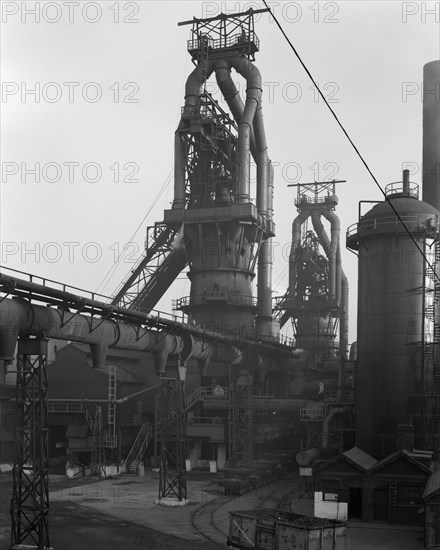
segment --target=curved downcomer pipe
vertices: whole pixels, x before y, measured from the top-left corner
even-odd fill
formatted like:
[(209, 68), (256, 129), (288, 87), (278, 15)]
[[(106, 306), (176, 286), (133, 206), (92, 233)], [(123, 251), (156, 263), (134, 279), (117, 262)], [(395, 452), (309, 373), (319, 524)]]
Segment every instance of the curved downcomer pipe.
[(13, 360), (16, 343), (19, 336), (36, 335), (44, 334), (45, 337), (90, 344), (93, 364), (96, 368), (104, 366), (107, 350), (112, 348), (152, 352), (156, 373), (165, 374), (167, 360), (170, 355), (179, 356), (182, 363), (193, 358), (206, 364), (213, 356), (217, 362), (230, 362), (231, 358), (236, 362), (241, 361), (241, 353), (228, 345), (214, 345), (194, 339), (191, 335), (181, 336), (147, 329), (139, 326), (93, 317), (58, 309), (31, 304), (23, 299), (4, 299), (0, 304), (0, 359)]
[[(265, 219), (271, 220), (273, 216), (273, 168), (267, 153), (267, 146), (260, 98), (256, 109), (250, 136), (250, 150), (257, 166), (257, 211)], [(260, 325), (272, 320), (272, 269), (273, 263), (272, 252), (272, 240), (270, 238), (263, 242), (258, 265), (258, 302), (262, 312), (259, 316)], [(240, 125), (245, 108), (238, 91), (231, 77), (231, 67), (236, 65), (229, 63), (229, 60), (219, 60), (216, 65), (216, 78), (220, 89), (236, 122)]]
[(327, 450), (329, 446), (329, 442), (330, 426), (331, 420), (338, 414), (342, 414), (348, 412), (348, 409), (344, 407), (339, 407), (332, 409), (325, 419), (323, 424), (322, 439), (322, 449)]
[[(199, 97), (202, 93), (203, 85), (218, 65), (222, 68), (233, 68), (246, 79), (247, 83), (245, 107), (240, 117), (238, 136), (238, 156), (237, 163), (238, 177), (237, 202), (241, 203), (250, 202), (250, 160), (249, 156), (252, 126), (256, 110), (261, 101), (262, 83), (260, 72), (249, 60), (238, 56), (220, 60), (210, 60), (201, 62), (188, 77), (185, 90), (185, 98), (184, 115), (193, 113)], [(182, 177), (180, 160), (184, 154), (182, 141), (179, 137), (175, 144), (178, 150), (175, 168), (175, 195), (173, 205), (176, 208), (185, 206), (182, 200), (184, 196), (184, 181)], [(234, 109), (238, 115), (240, 101), (234, 100)], [(182, 122), (179, 126), (178, 131), (182, 128)]]
[[(185, 127), (183, 121), (181, 121), (175, 133), (174, 148), (174, 192), (173, 209), (181, 208), (185, 208), (185, 167), (188, 150), (186, 143), (180, 136), (180, 130)], [(211, 60), (203, 60), (192, 72), (188, 77), (185, 88), (185, 104), (183, 114), (188, 115), (193, 114), (197, 106), (197, 102), (202, 92), (203, 85), (215, 69)]]
[(304, 451), (299, 452), (296, 456), (297, 463), (301, 466), (309, 466), (316, 460), (322, 456), (322, 453), (328, 451), (329, 447), (329, 441), (330, 425), (331, 421), (337, 414), (341, 414), (346, 413), (349, 409), (342, 407), (338, 407), (331, 410), (325, 419), (323, 424), (322, 439), (322, 447), (313, 447)]
[[(348, 353), (348, 330), (349, 318), (348, 314), (349, 298), (349, 285), (348, 280), (341, 266), (340, 251), (340, 244), (336, 255), (337, 277), (336, 286), (338, 289), (340, 284), (341, 315), (340, 320), (340, 353), (341, 357), (347, 357)], [(332, 253), (332, 244), (320, 219), (321, 212), (312, 212), (312, 224), (320, 242), (329, 260)], [(335, 217), (339, 220), (334, 213)]]
[(301, 212), (294, 220), (292, 224), (292, 240), (290, 253), (289, 258), (289, 296), (291, 299), (294, 297), (296, 282), (296, 252), (300, 245), (301, 241), (301, 228), (303, 224), (308, 218), (311, 213)]
[(337, 215), (333, 212), (323, 210), (322, 215), (331, 223), (331, 235), (330, 248), (328, 256), (329, 260), (329, 270), (330, 298), (334, 300), (340, 300), (341, 277), (340, 256), (340, 221)]
[[(255, 132), (256, 155), (257, 169), (262, 177), (261, 157), (264, 147), (259, 141), (264, 134), (264, 128), (261, 123), (257, 128), (254, 122), (257, 110), (261, 108), (262, 80), (259, 70), (246, 57), (234, 56), (220, 60), (215, 65), (221, 69), (229, 69), (234, 68), (246, 81), (246, 100), (243, 110), (241, 100), (233, 99), (228, 100), (232, 106), (231, 112), (238, 123), (238, 153), (237, 164), (238, 178), (237, 203), (248, 203), (250, 199), (250, 161), (251, 139), (252, 133)], [(257, 203), (266, 202), (267, 186), (263, 189), (257, 173)], [(226, 82), (232, 94), (231, 80), (226, 77)], [(262, 208), (258, 208), (259, 212), (263, 212)], [(225, 77), (224, 71), (221, 75)]]

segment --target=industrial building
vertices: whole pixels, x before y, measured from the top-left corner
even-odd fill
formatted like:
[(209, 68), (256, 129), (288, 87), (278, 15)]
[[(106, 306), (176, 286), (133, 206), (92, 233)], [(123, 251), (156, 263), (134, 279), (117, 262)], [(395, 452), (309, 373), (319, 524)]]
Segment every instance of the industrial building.
[[(91, 293), (3, 270), (0, 276), (0, 356), (5, 367), (1, 373), (3, 439), (9, 446), (5, 458), (12, 458), (12, 432), (20, 443), (14, 456), (11, 546), (33, 543), (48, 549), (48, 461), (66, 463), (71, 476), (89, 471), (101, 476), (136, 472), (145, 465), (159, 469), (159, 502), (187, 501), (187, 470), (202, 468), (229, 472), (246, 467), (257, 479), (270, 453), (294, 453), (301, 476), (313, 477), (316, 516), (425, 525), (425, 548), (440, 544), (439, 509), (440, 435), (440, 145), (439, 103), (429, 95), (423, 105), (423, 187), (419, 188), (404, 170), (401, 181), (387, 185), (382, 201), (360, 214), (355, 224), (345, 229), (339, 220), (337, 187), (343, 180), (297, 183), (289, 258), (289, 284), (281, 298), (273, 299), (273, 239), (276, 234), (276, 213), (273, 208), (274, 170), (269, 155), (262, 110), (262, 77), (254, 61), (260, 47), (253, 16), (266, 10), (250, 11), (182, 22), (192, 30), (186, 47), (195, 67), (187, 78), (181, 116), (174, 138), (174, 194), (171, 208), (165, 210), (162, 220), (147, 228), (146, 252), (109, 301)], [(340, 260), (343, 244), (358, 255), (357, 342), (348, 341), (349, 282)], [(191, 284), (190, 295), (177, 298), (169, 315), (152, 310), (185, 268)], [(431, 88), (439, 83), (440, 61), (426, 64), (424, 80)], [(208, 92), (205, 82), (214, 76), (227, 108)], [(233, 70), (246, 81), (246, 96), (243, 101), (231, 76)], [(295, 337), (287, 339), (280, 329), (291, 322)], [(48, 343), (59, 346), (48, 360)], [(9, 382), (14, 371), (17, 377), (13, 392)]]

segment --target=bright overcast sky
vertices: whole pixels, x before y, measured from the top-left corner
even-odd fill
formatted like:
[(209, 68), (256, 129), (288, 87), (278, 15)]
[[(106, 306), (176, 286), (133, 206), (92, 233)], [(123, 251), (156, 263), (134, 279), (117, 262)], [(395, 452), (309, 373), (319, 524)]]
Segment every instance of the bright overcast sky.
[[(2, 265), (111, 296), (142, 251), (146, 227), (160, 221), (173, 196), (172, 172), (174, 134), (184, 100), (184, 83), (193, 66), (186, 48), (190, 27), (177, 27), (178, 21), (263, 7), (261, 2), (124, 2), (2, 2), (2, 212), (1, 217)], [(425, 63), (439, 58), (439, 2), (349, 1), (341, 2), (273, 2), (269, 4), (382, 186), (400, 179), (404, 164), (413, 163), (411, 180), (419, 183), (422, 143), (422, 70)], [(348, 180), (338, 187), (339, 203), (338, 210), (343, 230), (357, 221), (359, 199), (379, 200), (382, 196), (322, 102), (318, 100), (305, 73), (268, 13), (256, 16), (256, 31), (261, 43), (255, 62), (263, 77), (263, 110), (270, 157), (275, 164), (275, 220), (277, 229), (274, 272), (274, 295), (284, 294), (288, 283), (286, 253), (289, 247), (292, 220), (296, 215), (293, 190), (286, 184), (333, 178)], [(356, 337), (357, 258), (346, 249), (343, 233), (342, 261), (350, 282), (350, 340)], [(189, 282), (183, 276), (159, 304), (161, 310), (171, 311), (171, 298), (189, 294)], [(131, 243), (110, 279), (101, 284), (126, 244)], [(37, 166), (38, 177), (29, 172)]]

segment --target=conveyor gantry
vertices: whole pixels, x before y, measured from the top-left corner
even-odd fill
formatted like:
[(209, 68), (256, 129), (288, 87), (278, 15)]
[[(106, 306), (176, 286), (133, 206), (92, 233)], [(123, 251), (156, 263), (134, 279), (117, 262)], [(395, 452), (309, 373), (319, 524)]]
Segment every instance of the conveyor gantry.
[(174, 248), (173, 244), (178, 233), (169, 226), (159, 223), (147, 229), (146, 250), (145, 254), (123, 283), (111, 301), (111, 305), (148, 312), (152, 310), (188, 263), (185, 252), (183, 248)]

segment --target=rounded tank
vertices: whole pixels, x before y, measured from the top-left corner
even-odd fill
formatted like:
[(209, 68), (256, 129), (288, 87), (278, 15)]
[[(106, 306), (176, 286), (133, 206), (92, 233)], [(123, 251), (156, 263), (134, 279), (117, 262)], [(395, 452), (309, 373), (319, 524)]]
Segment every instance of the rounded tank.
[[(422, 448), (423, 364), (422, 328), (424, 315), (424, 260), (422, 255), (387, 201), (376, 205), (353, 227), (347, 231), (347, 247), (358, 250), (358, 327), (356, 381), (356, 446), (378, 458), (387, 456), (396, 450), (397, 425), (402, 424), (413, 424), (415, 429), (415, 447)], [(417, 199), (417, 191), (407, 186), (402, 189), (391, 188), (387, 196), (419, 247), (423, 252), (426, 239), (434, 234), (433, 230), (439, 213), (434, 207)]]

